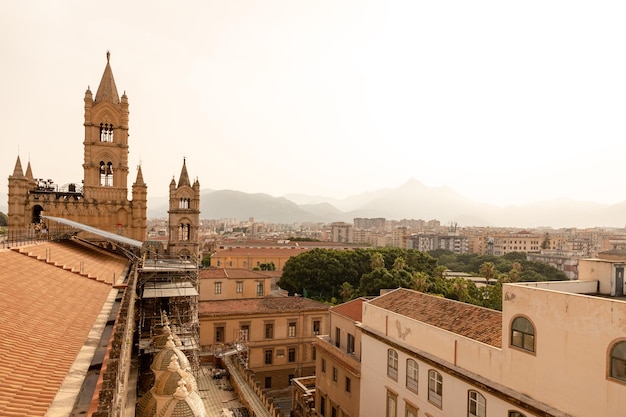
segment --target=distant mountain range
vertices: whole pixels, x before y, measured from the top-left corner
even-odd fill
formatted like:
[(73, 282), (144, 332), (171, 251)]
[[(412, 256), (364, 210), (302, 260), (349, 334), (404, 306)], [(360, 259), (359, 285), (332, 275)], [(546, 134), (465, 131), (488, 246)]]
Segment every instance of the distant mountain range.
[[(253, 217), (260, 222), (285, 223), (351, 221), (356, 217), (381, 217), (391, 220), (411, 219), (438, 220), (443, 224), (455, 222), (460, 226), (545, 227), (626, 227), (626, 202), (612, 205), (576, 201), (569, 199), (555, 199), (531, 204), (500, 207), (476, 202), (466, 198), (447, 187), (428, 187), (413, 178), (398, 188), (387, 188), (355, 195), (341, 200), (303, 194), (291, 194), (284, 197), (275, 197), (261, 193), (253, 194), (230, 190), (202, 190), (201, 195), (201, 218), (210, 219), (235, 218), (243, 220)], [(148, 218), (167, 217), (168, 197), (148, 197)], [(0, 196), (0, 211), (7, 213), (7, 194), (3, 192)]]

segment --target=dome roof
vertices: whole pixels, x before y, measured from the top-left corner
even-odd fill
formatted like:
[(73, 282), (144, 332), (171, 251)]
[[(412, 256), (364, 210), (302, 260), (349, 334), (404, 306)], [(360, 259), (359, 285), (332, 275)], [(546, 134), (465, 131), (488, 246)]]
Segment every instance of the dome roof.
[(153, 337), (153, 346), (159, 349), (163, 349), (165, 346), (170, 335), (173, 337), (174, 344), (178, 347), (183, 345), (180, 339), (176, 334), (172, 332), (168, 321), (162, 328), (160, 334)]
[(165, 372), (162, 373), (157, 379), (153, 388), (155, 395), (164, 396), (171, 396), (175, 393), (181, 380), (183, 381), (187, 392), (198, 391), (197, 381), (190, 372), (188, 372), (180, 368), (177, 356), (172, 356), (170, 360), (170, 364)]
[(174, 395), (165, 404), (158, 413), (158, 417), (206, 417), (207, 415), (203, 402), (196, 391), (188, 392), (185, 386), (185, 382), (181, 379)]
[(153, 389), (151, 389), (146, 393), (144, 394), (137, 404), (136, 409), (136, 417), (155, 417), (157, 410), (157, 402), (153, 394)]
[(182, 351), (175, 346), (172, 335), (170, 335), (166, 344), (163, 350), (156, 354), (152, 363), (151, 368), (154, 372), (157, 379), (163, 372), (167, 371), (173, 356), (177, 356), (180, 367), (185, 370), (190, 368), (190, 364), (188, 359)]

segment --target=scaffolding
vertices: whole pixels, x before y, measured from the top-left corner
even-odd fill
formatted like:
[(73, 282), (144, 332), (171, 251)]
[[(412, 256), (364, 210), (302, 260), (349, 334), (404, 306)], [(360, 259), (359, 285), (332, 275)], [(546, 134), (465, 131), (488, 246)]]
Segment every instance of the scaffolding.
[(172, 334), (176, 335), (180, 342), (177, 348), (184, 352), (190, 362), (194, 375), (198, 376), (200, 368), (199, 359), (199, 329), (198, 306), (199, 287), (198, 266), (193, 260), (173, 259), (144, 259), (140, 266), (137, 290), (139, 299), (137, 331), (138, 337), (138, 351), (140, 362), (144, 367), (144, 371), (150, 373), (147, 367), (152, 361), (154, 355), (162, 348), (159, 341), (165, 326), (169, 326)]

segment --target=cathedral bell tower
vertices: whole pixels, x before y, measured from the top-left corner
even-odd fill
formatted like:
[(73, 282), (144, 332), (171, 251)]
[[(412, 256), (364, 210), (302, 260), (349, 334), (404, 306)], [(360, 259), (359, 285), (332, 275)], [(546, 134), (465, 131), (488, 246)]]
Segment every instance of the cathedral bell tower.
[(186, 162), (184, 159), (178, 185), (172, 177), (169, 195), (168, 253), (170, 257), (194, 260), (195, 262), (199, 263), (200, 251), (199, 236), (200, 214), (200, 186), (197, 178), (191, 186), (186, 166)]
[(87, 89), (84, 99), (84, 126), (85, 130), (84, 147), (84, 180), (83, 189), (85, 201), (105, 200), (115, 202), (126, 201), (128, 196), (127, 179), (129, 171), (128, 164), (128, 152), (129, 106), (126, 94), (122, 94), (121, 101), (118, 94), (110, 64), (110, 53), (107, 51), (107, 64), (94, 100), (91, 91)]

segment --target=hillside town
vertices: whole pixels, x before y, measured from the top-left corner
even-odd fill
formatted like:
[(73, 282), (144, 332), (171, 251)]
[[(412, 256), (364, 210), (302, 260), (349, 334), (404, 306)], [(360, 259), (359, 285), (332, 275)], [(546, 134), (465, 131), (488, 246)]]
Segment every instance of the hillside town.
[[(140, 165), (134, 174), (129, 167), (129, 99), (125, 92), (120, 96), (107, 52), (104, 71), (95, 93), (88, 87), (83, 96), (85, 137), (75, 143), (84, 147), (83, 182), (62, 190), (37, 179), (44, 174), (18, 157), (8, 177), (8, 210), (0, 239), (0, 320), (2, 331), (0, 377), (0, 416), (168, 417), (173, 416), (224, 417), (240, 416), (303, 417), (448, 417), (456, 416), (559, 417), (622, 416), (626, 407), (626, 305), (624, 273), (626, 262), (626, 229), (487, 228), (416, 219), (354, 218), (352, 222), (280, 224), (247, 219), (215, 219), (200, 210), (200, 183), (210, 179), (190, 177), (186, 158), (180, 161), (180, 173), (167, 184), (150, 184), (150, 190), (168, 190), (168, 218), (147, 218), (148, 187)], [(466, 270), (448, 268), (453, 264)]]

